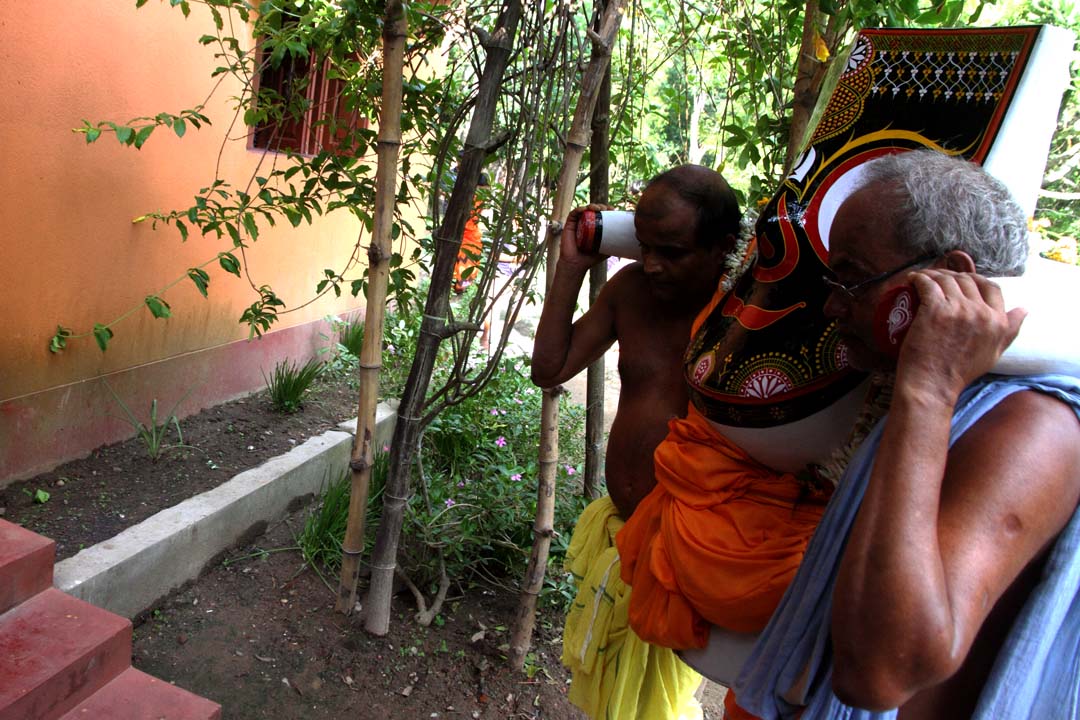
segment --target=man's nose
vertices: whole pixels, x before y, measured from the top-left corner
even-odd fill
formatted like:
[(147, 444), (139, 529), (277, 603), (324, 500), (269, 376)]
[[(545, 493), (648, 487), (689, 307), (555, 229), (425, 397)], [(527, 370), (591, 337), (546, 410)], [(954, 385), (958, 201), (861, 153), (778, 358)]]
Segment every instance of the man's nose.
[(663, 269), (662, 264), (655, 253), (644, 252), (642, 258), (645, 274), (659, 274)]
[(845, 316), (850, 306), (849, 300), (844, 295), (841, 291), (830, 288), (823, 308), (824, 315), (828, 318), (837, 319)]

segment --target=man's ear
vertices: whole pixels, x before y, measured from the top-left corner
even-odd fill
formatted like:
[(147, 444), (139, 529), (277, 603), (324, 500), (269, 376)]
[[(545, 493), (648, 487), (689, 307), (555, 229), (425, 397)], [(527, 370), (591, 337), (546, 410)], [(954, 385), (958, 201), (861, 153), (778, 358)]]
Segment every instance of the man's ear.
[(958, 250), (953, 250), (946, 253), (943, 257), (945, 268), (959, 273), (976, 273), (976, 266), (971, 256), (964, 251)]

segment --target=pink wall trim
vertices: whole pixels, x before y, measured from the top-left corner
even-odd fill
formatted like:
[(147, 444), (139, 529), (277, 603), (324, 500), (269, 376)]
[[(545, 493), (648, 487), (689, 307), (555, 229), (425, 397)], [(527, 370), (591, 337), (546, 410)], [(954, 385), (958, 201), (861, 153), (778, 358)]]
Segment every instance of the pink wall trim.
[[(262, 373), (269, 373), (277, 361), (287, 358), (304, 362), (329, 343), (319, 333), (330, 334), (327, 322), (319, 320), (266, 334), (261, 339), (234, 342), (110, 374), (105, 379), (138, 418), (146, 422), (151, 401), (157, 398), (159, 418), (184, 397), (176, 412), (181, 419), (206, 408), (259, 391), (266, 385)], [(133, 437), (133, 429), (121, 417), (123, 413), (99, 377), (23, 396), (0, 403), (0, 487), (47, 471), (68, 460), (84, 457), (99, 447)]]

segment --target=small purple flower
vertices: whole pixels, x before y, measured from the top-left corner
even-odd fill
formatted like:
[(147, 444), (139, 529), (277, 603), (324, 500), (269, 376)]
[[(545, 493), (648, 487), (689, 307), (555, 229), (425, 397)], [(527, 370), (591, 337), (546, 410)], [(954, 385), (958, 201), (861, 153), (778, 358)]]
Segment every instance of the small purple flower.
[(491, 408), (490, 412), (491, 415), (496, 416), (499, 414), (499, 410), (495, 408)]
[(516, 482), (522, 480), (522, 474), (520, 473), (516, 473), (510, 476), (511, 480)]
[(516, 397), (514, 398), (514, 402), (520, 405), (524, 405), (524, 401)]
[(458, 481), (457, 483), (457, 487), (462, 488), (464, 488), (466, 484), (464, 481)]
[(452, 498), (447, 498), (445, 501), (445, 507), (450, 508), (457, 504), (456, 503)]
[(504, 447), (507, 443), (506, 439), (502, 436), (500, 436), (496, 439), (495, 444), (499, 447)]
[(572, 475), (576, 474), (576, 470), (573, 466), (569, 465), (566, 465), (565, 468), (566, 472), (568, 475)]
[(498, 409), (499, 414), (503, 415), (507, 414), (507, 411), (505, 410), (500, 409), (499, 411)]
[(390, 450), (390, 446), (389, 445), (384, 445), (382, 448), (383, 453), (384, 452), (388, 452)]
[(396, 354), (396, 349), (394, 345), (389, 343), (386, 347), (386, 351), (391, 355)]

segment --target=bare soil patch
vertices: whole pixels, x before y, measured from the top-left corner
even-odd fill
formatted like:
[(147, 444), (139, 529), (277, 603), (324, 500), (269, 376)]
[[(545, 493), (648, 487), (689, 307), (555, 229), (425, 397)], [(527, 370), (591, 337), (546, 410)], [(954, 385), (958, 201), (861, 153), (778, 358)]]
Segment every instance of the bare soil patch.
[[(185, 447), (166, 450), (156, 462), (150, 460), (145, 444), (137, 438), (100, 448), (85, 458), (69, 462), (41, 475), (0, 489), (0, 504), (4, 518), (57, 541), (57, 561), (76, 555), (79, 550), (102, 541), (170, 506), (220, 485), (242, 471), (257, 466), (356, 415), (358, 397), (348, 377), (320, 378), (300, 412), (285, 415), (272, 410), (266, 391), (208, 409), (180, 421)], [(51, 494), (47, 503), (35, 503), (32, 496), (39, 489)], [(174, 432), (169, 432), (168, 443), (178, 442)], [(137, 417), (147, 409), (131, 408)]]
[(585, 718), (566, 700), (567, 676), (558, 659), (561, 651), (561, 618), (550, 613), (541, 616), (534, 642), (533, 676), (509, 671), (505, 659), (505, 650), (517, 597), (504, 591), (473, 587), (453, 598), (432, 627), (422, 628), (411, 618), (416, 610), (408, 593), (396, 596), (390, 633), (380, 639), (363, 631), (362, 614), (342, 615), (334, 611), (334, 594), (295, 551), (273, 551), (290, 545), (303, 523), (302, 510), (270, 529), (257, 545), (233, 553), (191, 587), (174, 595), (153, 611), (135, 631), (134, 666), (219, 702), (230, 720), (301, 718), (544, 718), (570, 720)]

